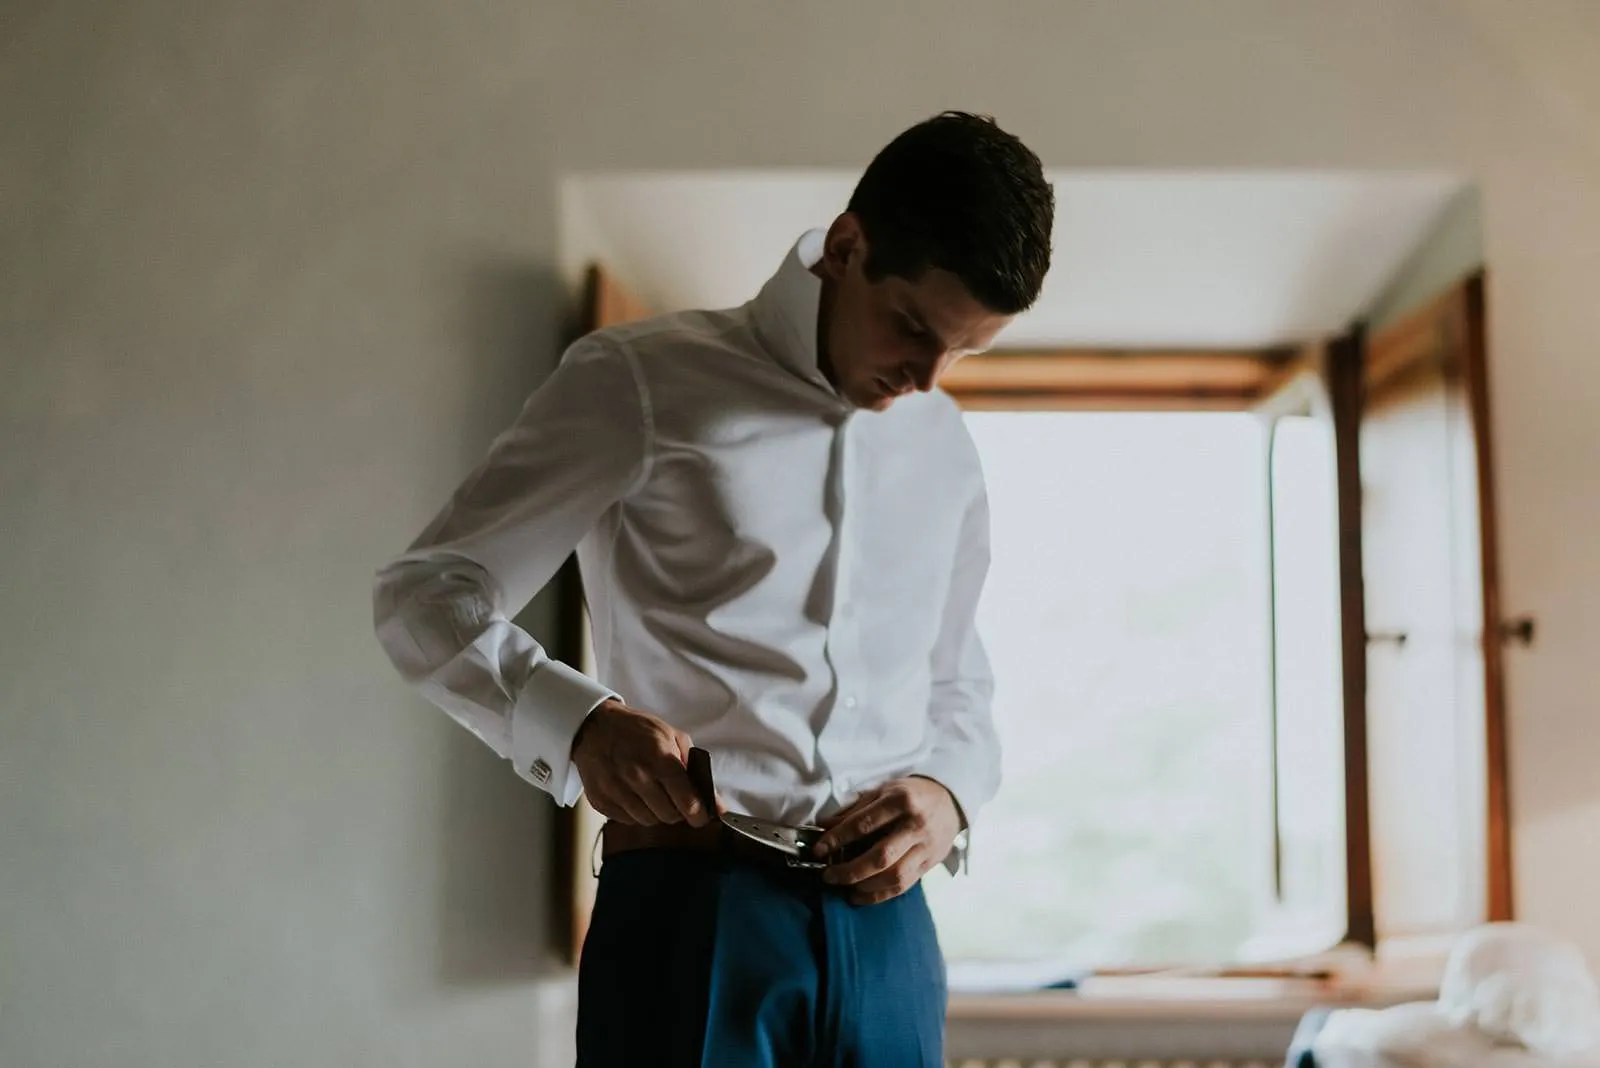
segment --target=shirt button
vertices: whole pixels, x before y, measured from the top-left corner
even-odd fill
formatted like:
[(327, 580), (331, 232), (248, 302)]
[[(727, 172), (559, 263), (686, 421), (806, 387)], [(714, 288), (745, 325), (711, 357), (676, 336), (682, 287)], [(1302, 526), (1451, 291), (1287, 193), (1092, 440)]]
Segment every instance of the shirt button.
[(848, 709), (854, 709), (858, 703), (857, 698), (853, 695), (846, 695), (843, 701), (843, 705)]

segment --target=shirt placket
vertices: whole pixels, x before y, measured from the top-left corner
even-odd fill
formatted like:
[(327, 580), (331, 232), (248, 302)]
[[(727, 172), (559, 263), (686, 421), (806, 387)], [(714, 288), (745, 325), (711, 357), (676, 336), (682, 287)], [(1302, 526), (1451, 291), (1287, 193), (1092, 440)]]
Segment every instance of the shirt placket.
[(861, 650), (861, 614), (857, 593), (860, 570), (859, 529), (865, 500), (860, 492), (862, 460), (860, 435), (852, 417), (844, 418), (836, 431), (837, 479), (837, 548), (834, 559), (833, 596), (828, 633), (828, 651), (835, 677), (834, 704), (818, 743), (829, 770), (834, 798), (843, 804), (856, 784), (849, 778), (854, 770), (849, 751), (857, 736), (870, 698)]

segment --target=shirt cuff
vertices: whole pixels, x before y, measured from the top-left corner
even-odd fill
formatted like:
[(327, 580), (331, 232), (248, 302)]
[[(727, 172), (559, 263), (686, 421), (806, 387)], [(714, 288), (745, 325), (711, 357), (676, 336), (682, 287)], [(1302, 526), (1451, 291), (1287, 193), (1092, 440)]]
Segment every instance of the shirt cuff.
[(956, 761), (943, 759), (936, 753), (927, 763), (915, 770), (912, 774), (935, 781), (949, 792), (954, 800), (961, 823), (961, 828), (949, 853), (942, 861), (943, 866), (954, 876), (966, 870), (970, 839), (971, 807), (962, 798), (976, 796), (976, 791), (966, 784), (965, 777)]
[(562, 806), (572, 806), (582, 793), (582, 783), (570, 760), (572, 741), (585, 718), (600, 704), (619, 695), (558, 660), (543, 660), (524, 684), (512, 713), (511, 758), (517, 774), (549, 794)]

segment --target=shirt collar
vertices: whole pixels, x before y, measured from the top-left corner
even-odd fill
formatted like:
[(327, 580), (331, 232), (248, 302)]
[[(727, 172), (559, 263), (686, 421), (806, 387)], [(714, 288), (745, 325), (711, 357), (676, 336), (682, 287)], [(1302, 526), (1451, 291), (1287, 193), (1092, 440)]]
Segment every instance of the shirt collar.
[(776, 273), (767, 281), (753, 301), (752, 308), (757, 329), (776, 360), (792, 372), (837, 396), (837, 392), (820, 369), (816, 337), (822, 282), (810, 269), (822, 258), (825, 230), (813, 229), (804, 233), (786, 255)]

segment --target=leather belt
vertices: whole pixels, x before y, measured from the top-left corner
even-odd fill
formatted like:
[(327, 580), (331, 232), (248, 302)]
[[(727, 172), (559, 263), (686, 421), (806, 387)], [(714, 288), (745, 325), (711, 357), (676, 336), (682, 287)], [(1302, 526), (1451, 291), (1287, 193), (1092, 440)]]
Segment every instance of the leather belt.
[[(872, 842), (852, 843), (852, 848), (822, 859), (813, 855), (812, 848), (825, 829), (812, 825), (793, 826), (736, 813), (723, 812), (718, 820), (697, 829), (687, 824), (631, 825), (608, 821), (602, 831), (602, 857), (643, 849), (673, 849), (722, 854), (793, 870), (819, 872), (830, 865), (850, 859), (864, 851)], [(709, 811), (716, 812), (716, 794), (709, 752), (695, 747), (690, 753), (687, 770), (692, 783)]]

